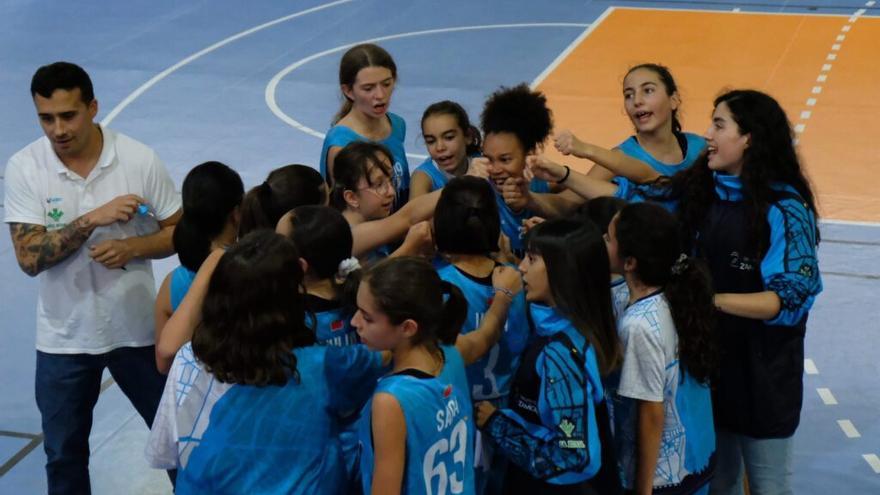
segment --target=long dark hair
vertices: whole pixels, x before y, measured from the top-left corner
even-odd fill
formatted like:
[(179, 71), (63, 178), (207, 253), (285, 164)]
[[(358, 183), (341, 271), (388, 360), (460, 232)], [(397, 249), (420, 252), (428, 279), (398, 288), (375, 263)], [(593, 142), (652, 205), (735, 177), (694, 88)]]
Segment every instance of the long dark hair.
[(299, 290), (303, 277), (297, 250), (292, 241), (270, 230), (258, 230), (247, 235), (227, 251), (220, 260), (211, 278), (202, 309), (202, 320), (193, 334), (192, 347), (195, 355), (220, 382), (260, 386), (271, 385), (284, 385), (290, 378), (299, 379), (293, 349), (315, 344), (315, 337), (305, 324), (303, 298)]
[(552, 111), (547, 107), (546, 97), (540, 92), (531, 90), (525, 83), (509, 88), (503, 87), (491, 94), (485, 103), (481, 117), (481, 125), (484, 135), (507, 132), (514, 134), (519, 140), (524, 152), (528, 153), (534, 150), (547, 139), (553, 127)]
[[(653, 72), (657, 75), (664, 86), (667, 96), (672, 96), (679, 91), (676, 83), (669, 69), (663, 65), (655, 63), (643, 63), (634, 66), (629, 69), (624, 77), (628, 76), (633, 72), (640, 69), (644, 69)], [(678, 115), (678, 109), (673, 109), (671, 118), (672, 132), (678, 134), (682, 132), (682, 127)]]
[(335, 158), (333, 172), (333, 189), (330, 195), (330, 205), (343, 212), (348, 206), (344, 196), (346, 190), (357, 190), (359, 180), (364, 177), (368, 186), (372, 186), (369, 170), (373, 167), (379, 168), (385, 176), (392, 180), (394, 175), (392, 170), (382, 163), (379, 156), (384, 155), (390, 163), (395, 163), (391, 153), (384, 145), (367, 141), (353, 141), (342, 148)]
[[(393, 78), (397, 82), (397, 67), (391, 55), (381, 47), (374, 44), (367, 43), (357, 45), (347, 50), (341, 59), (339, 70), (339, 84), (354, 87), (359, 70), (369, 67), (381, 67), (390, 70)], [(347, 114), (352, 109), (352, 101), (343, 93), (343, 104), (331, 123), (335, 124)]]
[[(783, 109), (773, 97), (755, 90), (734, 90), (725, 93), (715, 99), (714, 106), (724, 103), (728, 106), (741, 135), (750, 134), (749, 144), (743, 154), (743, 165), (740, 177), (743, 187), (744, 201), (749, 211), (751, 230), (748, 234), (752, 244), (756, 246), (758, 256), (762, 258), (769, 246), (769, 229), (766, 219), (768, 209), (774, 200), (773, 183), (785, 184), (795, 189), (812, 213), (818, 218), (814, 194), (799, 162), (793, 142), (794, 135), (789, 121)], [(680, 200), (679, 216), (685, 228), (686, 237), (692, 241), (702, 224), (711, 204), (716, 198), (713, 174), (708, 165), (705, 152), (690, 168), (678, 173), (670, 179), (661, 181), (669, 187), (669, 195)], [(815, 238), (819, 239), (818, 226)]]
[(595, 351), (602, 374), (607, 374), (618, 366), (621, 358), (621, 351), (614, 320), (609, 286), (610, 272), (608, 253), (602, 234), (597, 226), (591, 222), (572, 219), (553, 219), (539, 224), (529, 232), (527, 252), (541, 256), (546, 266), (549, 285), (556, 309), (569, 320), (586, 338)]
[(367, 283), (379, 310), (387, 315), (392, 324), (397, 325), (408, 319), (414, 320), (418, 325), (419, 330), (412, 340), (413, 345), (425, 344), (431, 349), (436, 349), (438, 343), (453, 346), (466, 317), (467, 301), (458, 287), (441, 279), (431, 264), (421, 258), (411, 257), (396, 257), (383, 260), (369, 268), (363, 275), (362, 283)]
[(714, 292), (709, 272), (702, 260), (683, 256), (678, 224), (674, 216), (661, 206), (651, 203), (628, 204), (620, 213), (616, 224), (615, 235), (620, 259), (635, 258), (635, 275), (644, 284), (655, 287), (662, 287), (668, 302), (678, 337), (678, 347), (681, 366), (699, 382), (707, 383), (717, 368), (718, 349), (715, 333), (715, 309), (713, 301)]
[(479, 129), (471, 123), (467, 113), (461, 105), (455, 102), (448, 100), (444, 100), (439, 102), (434, 103), (427, 107), (422, 116), (420, 124), (423, 132), (426, 119), (435, 115), (449, 115), (455, 118), (456, 124), (461, 130), (465, 137), (471, 141), (466, 147), (466, 154), (469, 156), (477, 155), (481, 152), (482, 138)]
[(499, 250), (498, 241), (500, 234), (500, 219), (494, 192), (487, 181), (476, 177), (465, 176), (454, 178), (443, 188), (435, 210), (433, 222), (435, 239), (438, 251), (448, 254), (479, 254), (486, 255)]
[(271, 171), (264, 182), (248, 191), (242, 202), (241, 215), (241, 222), (238, 235), (243, 236), (252, 231), (259, 228), (275, 229), (277, 223), (284, 214), (297, 206), (306, 205), (319, 205), (324, 204), (327, 192), (324, 180), (318, 171), (308, 165), (292, 164)]
[(183, 182), (182, 191), (183, 214), (179, 222), (175, 227), (172, 238), (174, 247), (183, 266), (192, 271), (197, 271), (210, 252), (211, 243), (223, 230), (230, 216), (241, 203), (244, 192), (244, 187), (239, 174), (224, 164), (213, 160), (196, 166), (188, 173)]

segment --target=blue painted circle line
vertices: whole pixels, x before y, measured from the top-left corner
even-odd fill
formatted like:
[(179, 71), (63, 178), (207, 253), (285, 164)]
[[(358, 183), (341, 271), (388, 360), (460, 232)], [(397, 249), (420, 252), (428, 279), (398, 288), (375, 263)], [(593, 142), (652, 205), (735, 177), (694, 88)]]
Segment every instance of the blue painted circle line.
[[(298, 68), (312, 61), (322, 57), (346, 50), (356, 45), (364, 43), (375, 43), (404, 38), (454, 32), (499, 29), (544, 28), (574, 28), (583, 29), (588, 28), (590, 24), (576, 23), (519, 23), (515, 24), (496, 24), (452, 27), (416, 31), (371, 38), (335, 47), (310, 55), (295, 62), (284, 68), (271, 78), (265, 89), (265, 102), (274, 115), (284, 122), (296, 129), (307, 134), (323, 140), (326, 135), (309, 127), (285, 113), (278, 105), (276, 99), (277, 87), (282, 79)], [(427, 155), (410, 154), (406, 154), (412, 158), (425, 159)]]

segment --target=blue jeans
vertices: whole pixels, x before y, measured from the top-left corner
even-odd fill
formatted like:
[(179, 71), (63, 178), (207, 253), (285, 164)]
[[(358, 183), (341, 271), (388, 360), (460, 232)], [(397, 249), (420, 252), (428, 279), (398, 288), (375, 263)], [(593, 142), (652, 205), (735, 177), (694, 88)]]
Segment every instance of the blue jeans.
[(89, 454), (89, 438), (93, 417), (93, 409), (99, 396), (103, 369), (108, 368), (113, 378), (147, 424), (151, 427), (163, 390), (166, 377), (156, 370), (154, 346), (116, 349), (104, 354), (50, 354), (37, 351), (35, 388), (37, 405), (41, 413), (49, 494), (90, 494), (90, 482), (88, 470)]
[(748, 475), (749, 490), (752, 495), (792, 495), (792, 475), (793, 437), (774, 439), (757, 439), (716, 429), (716, 449), (717, 463), (715, 476), (711, 484), (711, 495), (743, 495), (743, 472)]

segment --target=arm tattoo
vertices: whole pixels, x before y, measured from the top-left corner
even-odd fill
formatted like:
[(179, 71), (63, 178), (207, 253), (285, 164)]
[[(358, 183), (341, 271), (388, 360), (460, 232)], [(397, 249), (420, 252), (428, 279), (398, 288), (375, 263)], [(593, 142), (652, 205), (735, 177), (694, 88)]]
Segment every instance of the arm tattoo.
[(30, 276), (35, 276), (41, 272), (62, 261), (78, 250), (90, 236), (95, 227), (82, 215), (63, 228), (49, 232), (44, 226), (24, 223), (10, 223), (10, 231), (19, 264), (23, 271)]

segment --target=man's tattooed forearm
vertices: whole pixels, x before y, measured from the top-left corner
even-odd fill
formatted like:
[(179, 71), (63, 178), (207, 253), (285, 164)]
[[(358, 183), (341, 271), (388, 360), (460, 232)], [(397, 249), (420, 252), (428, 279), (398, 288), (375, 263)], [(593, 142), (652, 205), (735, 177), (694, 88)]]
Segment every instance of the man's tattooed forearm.
[(32, 224), (10, 223), (10, 230), (19, 263), (22, 269), (30, 276), (34, 276), (46, 269), (64, 260), (81, 247), (93, 230), (88, 222), (84, 217), (80, 217), (61, 229), (48, 232), (44, 226)]

